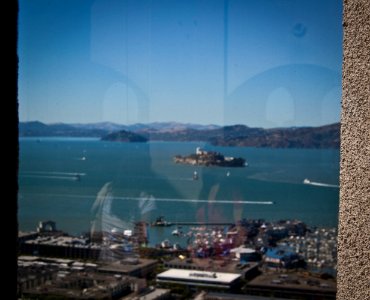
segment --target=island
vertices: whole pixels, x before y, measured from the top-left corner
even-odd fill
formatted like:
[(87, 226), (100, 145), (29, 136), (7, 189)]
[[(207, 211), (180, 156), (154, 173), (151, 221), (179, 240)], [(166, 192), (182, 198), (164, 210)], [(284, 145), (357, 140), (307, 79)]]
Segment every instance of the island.
[(245, 159), (240, 157), (237, 158), (233, 157), (226, 157), (220, 153), (211, 151), (205, 151), (199, 147), (196, 148), (196, 153), (186, 156), (176, 155), (174, 158), (174, 162), (177, 163), (194, 165), (209, 166), (233, 167), (245, 167), (247, 164)]

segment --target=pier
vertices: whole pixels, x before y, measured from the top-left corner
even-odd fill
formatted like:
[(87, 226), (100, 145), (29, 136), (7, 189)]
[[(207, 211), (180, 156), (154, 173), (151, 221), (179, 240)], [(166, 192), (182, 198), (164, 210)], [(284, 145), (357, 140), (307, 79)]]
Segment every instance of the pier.
[(194, 226), (228, 226), (233, 225), (236, 223), (228, 222), (166, 222), (166, 224), (165, 225), (161, 224), (156, 224), (155, 222), (151, 224), (154, 227), (173, 226), (181, 226), (185, 225)]

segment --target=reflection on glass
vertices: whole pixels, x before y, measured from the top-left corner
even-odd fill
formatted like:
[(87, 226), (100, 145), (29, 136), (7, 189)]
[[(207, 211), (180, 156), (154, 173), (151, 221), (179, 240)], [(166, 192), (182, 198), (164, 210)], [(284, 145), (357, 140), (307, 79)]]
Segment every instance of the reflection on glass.
[(41, 1), (20, 1), (18, 54), (20, 63), (19, 76), (20, 158), (19, 181), (19, 259), (18, 296), (28, 298), (56, 297), (74, 299), (143, 299), (147, 297), (155, 299), (208, 299), (234, 297), (227, 293), (306, 299), (336, 299), (336, 237), (339, 191), (339, 125), (341, 78), (341, 4), (333, 1), (212, 1), (73, 1), (53, 2)]

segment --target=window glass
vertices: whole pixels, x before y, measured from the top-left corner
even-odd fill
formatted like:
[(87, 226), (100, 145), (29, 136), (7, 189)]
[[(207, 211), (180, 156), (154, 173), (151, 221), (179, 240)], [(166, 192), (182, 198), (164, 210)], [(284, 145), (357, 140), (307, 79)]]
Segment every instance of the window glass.
[[(182, 1), (128, 1), (103, 0), (31, 1), (21, 0), (20, 4), (18, 48), (19, 66), (19, 131), (20, 153), (18, 211), (20, 253), (18, 293), (26, 295), (89, 295), (93, 298), (101, 297), (96, 282), (100, 280), (102, 286), (113, 286), (104, 296), (145, 295), (156, 290), (190, 299), (203, 290), (211, 298), (209, 290), (265, 295), (270, 295), (272, 288), (260, 289), (264, 282), (283, 290), (273, 295), (292, 297), (305, 292), (310, 298), (323, 292), (335, 297), (336, 257), (336, 230), (338, 222), (339, 187), (339, 144), (342, 48), (341, 1), (248, 1), (244, 0)], [(285, 287), (292, 285), (299, 290), (299, 294), (284, 294)], [(44, 278), (36, 282), (29, 280), (29, 273)]]

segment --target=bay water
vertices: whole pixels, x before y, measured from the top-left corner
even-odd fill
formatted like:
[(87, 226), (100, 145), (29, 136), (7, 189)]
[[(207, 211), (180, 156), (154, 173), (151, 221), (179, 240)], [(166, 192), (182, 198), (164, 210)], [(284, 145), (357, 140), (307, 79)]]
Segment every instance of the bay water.
[[(233, 223), (243, 218), (273, 221), (284, 219), (298, 219), (311, 226), (328, 227), (336, 227), (338, 222), (339, 184), (339, 149), (280, 149), (233, 147), (218, 147), (200, 142), (170, 142), (124, 143), (102, 141), (92, 138), (20, 138), (20, 152), (18, 208), (18, 219), (20, 231), (34, 231), (39, 221), (52, 220), (56, 222), (58, 228), (71, 234), (78, 234), (93, 230), (118, 228), (120, 230), (132, 229), (135, 221), (152, 222), (158, 217), (163, 215), (168, 222), (218, 222)], [(209, 151), (216, 151), (228, 156), (245, 158), (248, 166), (235, 168), (194, 166), (173, 163), (174, 155), (187, 155), (195, 152), (197, 146)], [(150, 232), (152, 241), (157, 242), (167, 237), (174, 228), (158, 228)], [(304, 178), (320, 185), (303, 183)], [(194, 170), (198, 173), (198, 180), (193, 179)]]

